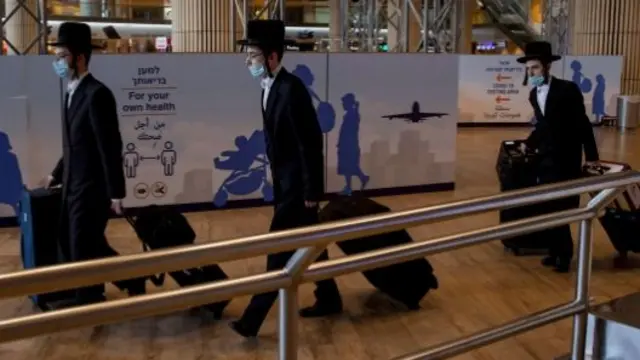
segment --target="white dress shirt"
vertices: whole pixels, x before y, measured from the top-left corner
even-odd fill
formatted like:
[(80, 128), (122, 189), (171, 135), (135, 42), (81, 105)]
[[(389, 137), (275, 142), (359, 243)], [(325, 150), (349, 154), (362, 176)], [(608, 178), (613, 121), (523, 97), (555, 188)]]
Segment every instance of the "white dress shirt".
[(261, 87), (264, 89), (263, 94), (262, 103), (263, 111), (266, 111), (267, 103), (270, 91), (271, 88), (282, 66), (280, 64), (272, 73), (273, 77), (266, 77), (261, 80)]
[(85, 72), (76, 78), (68, 82), (67, 86), (68, 100), (66, 106), (69, 107), (71, 103), (73, 95), (75, 91), (89, 72)]
[(548, 84), (544, 84), (537, 87), (537, 99), (538, 105), (543, 116), (544, 114), (545, 116), (545, 107), (548, 94), (551, 80), (551, 78), (549, 78), (549, 80)]

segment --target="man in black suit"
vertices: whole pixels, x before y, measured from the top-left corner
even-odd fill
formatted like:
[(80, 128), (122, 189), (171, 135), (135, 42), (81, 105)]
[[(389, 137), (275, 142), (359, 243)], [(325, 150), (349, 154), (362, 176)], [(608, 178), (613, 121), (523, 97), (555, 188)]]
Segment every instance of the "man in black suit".
[[(598, 151), (591, 123), (586, 113), (582, 94), (577, 85), (572, 82), (550, 76), (551, 63), (562, 58), (552, 54), (551, 45), (547, 42), (533, 42), (526, 45), (525, 56), (519, 58), (518, 62), (526, 65), (525, 83), (532, 87), (529, 98), (537, 120), (535, 127), (522, 148), (536, 151), (538, 158), (538, 175), (539, 183), (546, 184), (571, 180), (581, 177), (584, 151), (587, 163), (595, 163), (599, 161)], [(556, 272), (568, 272), (573, 254), (573, 242), (569, 224), (540, 233), (550, 240), (549, 256), (543, 259), (543, 265), (554, 268)], [(543, 211), (553, 212), (577, 208), (580, 200), (579, 195), (541, 204)]]
[[(60, 25), (57, 42), (50, 44), (56, 47), (56, 59), (53, 64), (54, 70), (67, 84), (62, 123), (63, 145), (63, 155), (46, 182), (47, 187), (63, 184), (62, 196), (63, 200), (60, 241), (62, 252), (67, 261), (79, 261), (117, 255), (116, 251), (109, 246), (104, 234), (111, 211), (122, 215), (122, 200), (125, 196), (125, 181), (122, 162), (122, 142), (119, 126), (115, 99), (111, 91), (87, 71), (92, 52), (91, 31), (87, 24), (68, 22)], [(104, 300), (104, 284), (77, 289), (76, 298), (67, 305), (92, 303)], [(144, 279), (115, 282), (118, 287), (128, 290), (130, 294), (144, 293)]]
[[(263, 89), (260, 99), (261, 104), (267, 153), (270, 163), (274, 186), (274, 212), (270, 232), (317, 224), (318, 220), (318, 203), (324, 192), (324, 172), (323, 137), (309, 93), (302, 81), (282, 67), (281, 62), (285, 45), (285, 27), (283, 21), (271, 20), (255, 20), (248, 23), (248, 38), (238, 43), (248, 48), (247, 65), (253, 77), (260, 80)], [(241, 319), (231, 323), (231, 327), (242, 336), (251, 337), (256, 336), (261, 325), (277, 297), (277, 291), (254, 296)], [(342, 312), (342, 301), (335, 281), (331, 279), (318, 282), (316, 292), (316, 305), (300, 310), (300, 315), (304, 317), (316, 317), (329, 315)], [(288, 251), (267, 256), (267, 271), (282, 269), (294, 252)], [(317, 259), (325, 261), (328, 257), (326, 250)]]

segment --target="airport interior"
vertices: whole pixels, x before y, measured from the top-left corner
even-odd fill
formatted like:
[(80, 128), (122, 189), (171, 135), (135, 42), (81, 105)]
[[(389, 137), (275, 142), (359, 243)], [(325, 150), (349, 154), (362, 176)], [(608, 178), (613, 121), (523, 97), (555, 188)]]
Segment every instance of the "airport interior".
[[(631, 0), (0, 0), (0, 67), (0, 354), (0, 360), (267, 360), (441, 360), (640, 360), (640, 125), (640, 1)], [(77, 57), (63, 72), (60, 61), (76, 54), (59, 52), (86, 27), (64, 32), (69, 22), (87, 24), (93, 51), (87, 77), (74, 78)], [(70, 204), (96, 189), (83, 211), (108, 218), (105, 234), (86, 231), (96, 221)], [(266, 57), (258, 39), (283, 46), (282, 68), (255, 62)], [(269, 296), (273, 304), (260, 329), (252, 332), (248, 312)], [(69, 301), (97, 284), (105, 284), (98, 301)], [(91, 257), (64, 246), (84, 233)], [(99, 179), (73, 193), (75, 176)], [(271, 35), (266, 26), (284, 23), (284, 39)], [(339, 298), (328, 305), (328, 291), (337, 285)], [(110, 101), (95, 100), (105, 87)], [(77, 226), (73, 237), (62, 225)], [(264, 66), (256, 76), (254, 64)]]

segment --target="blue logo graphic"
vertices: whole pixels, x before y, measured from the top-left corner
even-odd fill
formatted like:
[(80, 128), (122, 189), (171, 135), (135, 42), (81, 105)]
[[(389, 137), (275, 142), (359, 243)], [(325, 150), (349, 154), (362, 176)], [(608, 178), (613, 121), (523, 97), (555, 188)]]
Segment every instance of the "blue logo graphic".
[(12, 147), (8, 135), (4, 132), (0, 131), (0, 204), (5, 204), (11, 207), (18, 216), (18, 205), (24, 185), (17, 156), (12, 151)]
[(248, 195), (261, 189), (265, 201), (273, 201), (273, 188), (267, 177), (267, 171), (269, 164), (267, 156), (263, 130), (255, 130), (248, 140), (245, 136), (237, 136), (235, 140), (236, 150), (223, 151), (220, 156), (225, 158), (216, 157), (214, 160), (214, 168), (221, 170), (229, 170), (231, 173), (222, 184), (215, 195), (213, 202), (215, 206), (220, 207), (224, 206), (228, 200), (230, 194), (239, 196)]
[(348, 93), (342, 97), (342, 104), (345, 112), (339, 134), (337, 145), (337, 154), (338, 162), (337, 173), (345, 178), (345, 186), (341, 193), (345, 195), (351, 195), (352, 191), (352, 178), (357, 176), (361, 185), (361, 191), (365, 188), (370, 178), (362, 170), (360, 165), (361, 151), (359, 142), (360, 122), (359, 104), (356, 99), (354, 93)]
[(571, 62), (570, 67), (573, 72), (572, 81), (577, 84), (583, 94), (589, 94), (592, 90), (591, 112), (595, 117), (596, 122), (600, 122), (603, 116), (607, 116), (605, 112), (606, 105), (605, 100), (606, 80), (602, 74), (597, 74), (595, 77), (595, 88), (593, 88), (592, 80), (587, 77), (583, 72), (583, 65), (578, 59)]
[(299, 64), (293, 69), (292, 74), (296, 75), (305, 85), (312, 99), (318, 103), (316, 110), (318, 119), (322, 132), (326, 134), (332, 130), (335, 126), (336, 113), (332, 105), (328, 102), (321, 99), (312, 88), (315, 78), (309, 67), (307, 65)]

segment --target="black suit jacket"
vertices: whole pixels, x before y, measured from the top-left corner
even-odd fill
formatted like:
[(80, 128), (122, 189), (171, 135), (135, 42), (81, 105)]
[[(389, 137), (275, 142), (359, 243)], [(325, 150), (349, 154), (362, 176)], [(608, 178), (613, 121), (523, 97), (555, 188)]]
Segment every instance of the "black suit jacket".
[(529, 100), (534, 109), (537, 122), (534, 130), (527, 139), (527, 147), (538, 150), (542, 166), (550, 172), (559, 180), (574, 178), (580, 176), (582, 164), (582, 153), (584, 148), (585, 156), (587, 161), (597, 161), (599, 157), (592, 126), (586, 114), (582, 93), (575, 83), (563, 79), (551, 78), (543, 115), (537, 100), (537, 89), (533, 89), (530, 93)]
[(71, 103), (67, 108), (68, 94), (65, 99), (62, 123), (63, 145), (63, 154), (52, 174), (55, 181), (63, 184), (63, 195), (66, 201), (78, 200), (85, 202), (124, 198), (126, 194), (122, 162), (122, 141), (120, 132), (115, 98), (109, 88), (96, 79), (91, 74), (87, 74), (77, 87), (71, 98)]
[[(267, 153), (270, 163), (274, 186), (275, 204), (288, 202), (319, 201), (324, 193), (324, 170), (323, 137), (312, 101), (307, 89), (300, 79), (282, 67), (274, 79), (269, 92), (266, 107), (263, 111), (263, 118)], [(260, 107), (262, 108), (264, 90), (260, 98)]]

